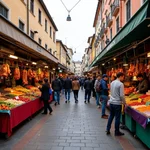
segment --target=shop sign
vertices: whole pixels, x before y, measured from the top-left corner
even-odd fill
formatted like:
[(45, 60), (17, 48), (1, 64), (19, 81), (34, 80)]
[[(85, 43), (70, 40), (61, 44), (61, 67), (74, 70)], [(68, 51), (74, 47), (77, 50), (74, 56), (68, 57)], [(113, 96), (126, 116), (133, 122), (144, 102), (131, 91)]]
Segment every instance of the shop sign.
[(40, 52), (42, 51), (42, 48), (38, 46), (37, 47), (37, 51)]

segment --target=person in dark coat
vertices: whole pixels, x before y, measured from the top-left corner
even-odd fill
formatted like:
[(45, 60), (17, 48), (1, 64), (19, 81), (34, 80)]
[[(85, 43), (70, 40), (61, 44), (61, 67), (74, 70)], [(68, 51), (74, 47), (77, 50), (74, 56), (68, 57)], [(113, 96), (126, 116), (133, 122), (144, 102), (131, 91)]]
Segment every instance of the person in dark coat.
[(85, 104), (88, 99), (88, 104), (90, 102), (91, 94), (91, 92), (93, 88), (92, 79), (91, 81), (90, 77), (85, 81), (84, 85), (85, 93), (85, 102), (84, 100)]
[(40, 88), (41, 94), (41, 100), (43, 101), (44, 105), (44, 112), (41, 114), (47, 114), (47, 108), (49, 110), (49, 114), (51, 114), (53, 110), (52, 109), (48, 101), (49, 101), (50, 97), (50, 93), (49, 92), (50, 88), (50, 84), (48, 83), (48, 79), (45, 78), (44, 81), (45, 82), (42, 86), (42, 88)]
[(70, 102), (70, 92), (72, 88), (72, 82), (68, 76), (67, 76), (66, 80), (64, 82), (65, 96), (66, 102), (65, 100), (66, 104), (68, 102)]
[(62, 85), (60, 80), (59, 80), (57, 76), (56, 75), (56, 79), (52, 82), (52, 88), (54, 92), (54, 93), (55, 107), (57, 104), (60, 105), (60, 93), (62, 89)]
[(92, 90), (93, 94), (93, 97), (96, 97), (96, 92), (94, 87), (96, 79), (96, 77), (94, 75), (92, 82), (92, 86), (93, 86)]

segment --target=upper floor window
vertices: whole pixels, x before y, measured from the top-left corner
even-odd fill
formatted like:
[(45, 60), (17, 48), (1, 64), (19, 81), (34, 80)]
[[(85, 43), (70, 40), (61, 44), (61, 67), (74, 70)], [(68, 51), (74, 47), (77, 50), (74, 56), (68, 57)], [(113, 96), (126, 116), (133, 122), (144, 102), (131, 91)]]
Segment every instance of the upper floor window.
[(24, 31), (24, 24), (20, 19), (19, 21), (19, 29), (23, 31)]
[(30, 31), (30, 36), (33, 40), (34, 38), (34, 32), (32, 31)]
[(0, 14), (6, 18), (8, 19), (8, 9), (5, 7), (0, 3)]
[(48, 44), (45, 44), (45, 48), (46, 50), (48, 46), (46, 45)]
[(128, 22), (131, 17), (131, 2), (132, 1), (128, 0), (126, 4), (126, 21)]
[(45, 18), (45, 30), (47, 33), (47, 20)]
[(34, 12), (34, 0), (30, 0), (30, 10), (33, 14)]
[(50, 27), (50, 36), (52, 39), (52, 27)]
[(120, 32), (119, 31), (119, 16), (116, 20), (116, 33)]
[(110, 40), (112, 40), (112, 27), (110, 30)]
[(41, 14), (41, 10), (39, 9), (38, 15), (39, 13), (38, 18), (38, 20), (41, 25), (41, 16), (42, 18)]
[(53, 32), (53, 41), (55, 44), (55, 32)]
[(42, 41), (39, 37), (38, 42), (41, 46), (42, 42)]

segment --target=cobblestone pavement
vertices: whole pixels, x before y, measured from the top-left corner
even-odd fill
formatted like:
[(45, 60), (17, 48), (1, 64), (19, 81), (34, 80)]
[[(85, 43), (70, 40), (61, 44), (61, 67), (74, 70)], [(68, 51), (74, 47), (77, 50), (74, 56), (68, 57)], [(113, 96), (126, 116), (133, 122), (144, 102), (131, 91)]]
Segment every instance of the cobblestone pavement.
[(94, 98), (91, 98), (90, 104), (84, 104), (84, 92), (80, 90), (79, 95), (79, 103), (77, 104), (74, 103), (73, 94), (71, 94), (71, 102), (66, 104), (62, 94), (61, 99), (61, 104), (55, 107), (52, 103), (53, 111), (53, 115), (49, 115), (43, 116), (41, 113), (37, 115), (30, 121), (26, 122), (20, 126), (15, 130), (13, 134), (8, 140), (0, 139), (0, 150), (12, 150), (10, 149), (17, 150), (22, 150), (20, 149), (29, 150), (87, 150), (148, 150), (140, 140), (134, 138), (132, 134), (128, 131), (123, 131), (125, 134), (125, 136), (119, 137), (115, 137), (113, 133), (113, 128), (111, 131), (111, 135), (107, 136), (105, 132), (106, 122), (107, 124), (107, 119), (101, 119), (101, 109), (97, 109)]

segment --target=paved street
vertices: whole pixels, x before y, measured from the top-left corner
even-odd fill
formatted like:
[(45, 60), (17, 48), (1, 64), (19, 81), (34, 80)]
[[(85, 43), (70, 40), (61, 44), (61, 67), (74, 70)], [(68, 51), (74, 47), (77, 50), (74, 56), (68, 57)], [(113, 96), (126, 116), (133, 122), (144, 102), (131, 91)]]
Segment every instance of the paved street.
[(52, 106), (54, 111), (52, 115), (48, 115), (44, 116), (40, 113), (31, 120), (26, 122), (13, 131), (14, 133), (8, 140), (0, 139), (0, 150), (11, 150), (9, 149), (18, 150), (22, 149), (27, 150), (36, 150), (34, 149), (41, 150), (128, 150), (148, 150), (139, 140), (134, 138), (132, 134), (128, 131), (122, 131), (125, 132), (125, 136), (121, 137), (115, 137), (113, 133), (113, 128), (111, 131), (111, 135), (107, 136), (105, 132), (105, 127), (108, 119), (101, 119), (101, 109), (97, 109), (95, 105), (95, 100), (91, 99), (91, 104), (84, 104), (83, 93), (84, 92), (80, 91), (79, 96), (79, 103), (77, 104), (74, 103), (73, 95), (71, 93), (71, 102), (67, 105), (64, 100), (62, 95), (61, 100), (60, 106), (55, 107), (53, 103)]

